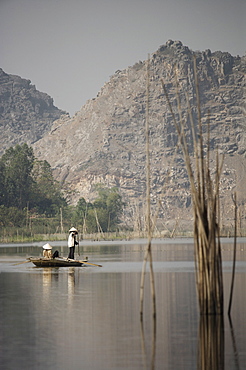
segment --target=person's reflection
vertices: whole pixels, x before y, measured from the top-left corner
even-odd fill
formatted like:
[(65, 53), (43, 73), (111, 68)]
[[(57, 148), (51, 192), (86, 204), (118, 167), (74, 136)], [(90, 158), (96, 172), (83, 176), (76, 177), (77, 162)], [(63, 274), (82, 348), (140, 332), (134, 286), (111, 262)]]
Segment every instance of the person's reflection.
[(50, 291), (51, 287), (52, 278), (54, 278), (54, 276), (57, 280), (58, 276), (58, 271), (51, 271), (54, 270), (48, 267), (47, 268), (43, 268), (43, 298), (45, 302), (48, 302), (49, 300)]
[[(48, 303), (52, 288), (52, 280), (58, 280), (59, 272), (59, 268), (55, 268), (57, 269), (46, 267), (48, 268), (43, 268), (43, 299)], [(68, 304), (71, 304), (74, 295), (75, 289), (75, 268), (73, 267), (69, 267), (67, 271), (67, 279), (68, 299)]]
[(52, 279), (51, 273), (51, 269), (49, 268), (43, 268), (43, 286), (44, 288), (48, 288), (50, 286), (51, 282), (51, 277)]
[(223, 315), (201, 315), (200, 318), (199, 338), (198, 355), (198, 370), (211, 370), (209, 369), (224, 370), (224, 326)]
[(69, 267), (68, 278), (68, 300), (70, 304), (74, 295), (75, 289), (75, 268), (73, 267)]

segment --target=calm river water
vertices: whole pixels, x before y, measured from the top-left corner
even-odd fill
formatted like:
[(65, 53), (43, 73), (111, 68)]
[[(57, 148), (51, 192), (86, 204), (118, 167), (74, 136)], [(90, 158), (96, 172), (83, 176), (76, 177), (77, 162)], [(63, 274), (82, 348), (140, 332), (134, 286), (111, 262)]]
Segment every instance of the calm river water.
[[(80, 246), (80, 258), (88, 256), (90, 262), (100, 263), (103, 267), (38, 268), (30, 263), (14, 265), (30, 256), (40, 256), (42, 252), (42, 243), (16, 245), (10, 244), (0, 246), (0, 368), (5, 370), (32, 369), (62, 370), (91, 369), (99, 370), (120, 369), (165, 369), (170, 370), (191, 369), (246, 369), (246, 238), (238, 239), (236, 274), (230, 324), (226, 313), (228, 305), (232, 264), (232, 239), (223, 239), (223, 265), (225, 308), (224, 322), (216, 322), (213, 318), (204, 323), (200, 318), (197, 302), (194, 276), (193, 239), (165, 239), (153, 241), (153, 252), (157, 305), (156, 331), (152, 318), (152, 304), (149, 286), (149, 274), (146, 275), (146, 284), (144, 310), (144, 323), (141, 327), (139, 315), (139, 295), (141, 270), (146, 244), (140, 240), (125, 242), (82, 242)], [(50, 242), (54, 250), (58, 249), (63, 256), (67, 256), (66, 242)]]

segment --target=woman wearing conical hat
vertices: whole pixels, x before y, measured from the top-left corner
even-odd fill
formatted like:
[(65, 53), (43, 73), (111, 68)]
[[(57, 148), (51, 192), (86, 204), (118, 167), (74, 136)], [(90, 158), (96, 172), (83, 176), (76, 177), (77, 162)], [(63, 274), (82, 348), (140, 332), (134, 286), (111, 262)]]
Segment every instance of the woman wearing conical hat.
[(69, 230), (68, 243), (69, 253), (68, 258), (73, 259), (74, 259), (74, 256), (75, 246), (78, 245), (77, 237), (78, 233), (77, 229), (73, 227)]
[(43, 248), (43, 257), (48, 258), (52, 258), (52, 246), (48, 243), (44, 245)]

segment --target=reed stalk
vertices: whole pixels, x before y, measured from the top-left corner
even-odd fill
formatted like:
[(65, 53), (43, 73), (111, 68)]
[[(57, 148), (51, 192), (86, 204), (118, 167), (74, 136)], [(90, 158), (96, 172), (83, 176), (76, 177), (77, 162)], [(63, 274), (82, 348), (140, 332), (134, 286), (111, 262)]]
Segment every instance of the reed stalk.
[(233, 257), (233, 261), (232, 276), (231, 285), (229, 302), (228, 309), (228, 316), (230, 316), (231, 309), (232, 303), (233, 292), (234, 286), (235, 275), (236, 257), (236, 246), (237, 228), (237, 199), (236, 192), (233, 199), (233, 200), (235, 208), (235, 214), (234, 233), (234, 240)]
[(149, 58), (148, 56), (147, 67), (147, 81), (146, 104), (146, 123), (145, 127), (146, 137), (146, 206), (147, 210), (146, 215), (146, 223), (148, 239), (147, 245), (143, 262), (142, 269), (140, 287), (140, 320), (143, 321), (143, 311), (144, 293), (144, 289), (146, 269), (147, 262), (149, 259), (150, 273), (150, 283), (152, 299), (152, 314), (155, 321), (156, 315), (156, 302), (155, 289), (154, 274), (152, 257), (151, 242), (152, 238), (151, 221), (150, 196), (150, 161), (149, 138)]
[(178, 119), (176, 119), (163, 79), (162, 84), (168, 106), (173, 118), (183, 153), (186, 167), (190, 183), (194, 220), (194, 240), (196, 283), (199, 303), (200, 313), (206, 315), (211, 314), (218, 315), (223, 314), (223, 290), (222, 267), (221, 251), (219, 227), (219, 184), (223, 162), (223, 158), (220, 164), (217, 151), (215, 176), (212, 180), (209, 164), (210, 147), (209, 144), (209, 120), (208, 123), (208, 141), (206, 145), (206, 155), (204, 149), (204, 143), (200, 101), (199, 94), (199, 87), (195, 57), (194, 59), (194, 74), (197, 102), (197, 122), (195, 125), (187, 93), (186, 95), (188, 116), (190, 120), (192, 133), (194, 158), (194, 165), (192, 165), (192, 160), (185, 132), (185, 122), (182, 113), (180, 99), (179, 83), (176, 77), (176, 94), (178, 110)]

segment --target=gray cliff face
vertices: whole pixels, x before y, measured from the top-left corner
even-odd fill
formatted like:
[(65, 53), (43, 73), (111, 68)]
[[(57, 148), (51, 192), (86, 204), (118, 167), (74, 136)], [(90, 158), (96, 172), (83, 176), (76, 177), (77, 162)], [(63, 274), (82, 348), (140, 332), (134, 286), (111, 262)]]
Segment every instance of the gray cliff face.
[[(173, 218), (191, 218), (191, 200), (189, 190), (189, 184), (181, 152), (177, 147), (177, 135), (172, 115), (168, 107), (162, 85), (164, 81), (177, 120), (179, 116), (176, 83), (178, 79), (181, 117), (187, 122), (188, 142), (191, 146), (190, 120), (187, 111), (187, 98), (191, 106), (193, 118), (197, 122), (197, 103), (193, 64), (195, 55), (198, 75), (201, 106), (201, 115), (206, 133), (208, 120), (210, 127), (211, 169), (215, 168), (215, 154), (217, 147), (221, 158), (225, 153), (225, 160), (221, 182), (221, 188), (223, 221), (227, 218), (231, 200), (229, 195), (237, 188), (242, 208), (245, 201), (244, 185), (245, 181), (246, 130), (245, 115), (246, 110), (245, 95), (245, 87), (246, 57), (233, 57), (228, 53), (206, 51), (195, 53), (178, 41), (174, 42), (170, 40), (151, 55), (149, 62), (149, 110), (151, 169), (151, 196), (153, 207), (164, 189), (164, 195), (160, 212), (166, 221)], [(144, 201), (146, 184), (145, 173), (145, 124), (146, 116), (147, 60), (121, 71), (117, 71), (103, 87), (96, 98), (88, 101), (73, 118), (65, 118), (55, 121), (50, 132), (34, 145), (36, 155), (49, 161), (57, 178), (62, 182), (64, 191), (70, 191), (70, 202), (75, 203), (81, 196), (91, 200), (95, 196), (94, 185), (101, 182), (108, 186), (118, 186), (127, 204), (127, 215), (135, 218)]]
[[(187, 98), (191, 107), (193, 119), (197, 122), (198, 111), (193, 64), (195, 55), (199, 84), (202, 122), (206, 134), (208, 120), (210, 127), (210, 160), (212, 173), (216, 165), (216, 152), (218, 148), (219, 158), (226, 154), (221, 182), (222, 214), (222, 222), (226, 222), (232, 215), (231, 193), (238, 190), (239, 207), (245, 207), (245, 185), (246, 129), (245, 114), (246, 110), (245, 87), (246, 57), (234, 57), (227, 53), (206, 51), (202, 52), (194, 52), (180, 42), (170, 40), (149, 57), (149, 113), (151, 168), (151, 199), (154, 213), (160, 196), (162, 196), (160, 214), (165, 225), (172, 219), (182, 219), (191, 221), (192, 217), (189, 184), (182, 154), (177, 147), (178, 138), (173, 118), (167, 103), (162, 84), (164, 81), (177, 121), (181, 115), (186, 124), (188, 146), (192, 146)], [(90, 201), (95, 197), (95, 184), (100, 182), (108, 186), (118, 186), (126, 204), (126, 218), (131, 224), (140, 222), (138, 215), (143, 213), (146, 184), (145, 172), (146, 150), (145, 124), (146, 120), (147, 60), (121, 71), (117, 71), (101, 89), (96, 98), (88, 101), (74, 117), (63, 116), (54, 122), (50, 130), (46, 124), (47, 133), (33, 145), (37, 157), (48, 160), (52, 167), (56, 178), (61, 182), (70, 202), (75, 204), (81, 196)], [(177, 88), (176, 79), (179, 87), (180, 109), (178, 109)]]
[(44, 134), (50, 130), (53, 121), (61, 117), (65, 112), (60, 110), (53, 105), (53, 99), (45, 93), (40, 92), (32, 85), (30, 80), (22, 79), (21, 77), (7, 74), (0, 68), (0, 156), (8, 148), (17, 144), (27, 143), (31, 144), (40, 139)]

